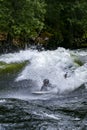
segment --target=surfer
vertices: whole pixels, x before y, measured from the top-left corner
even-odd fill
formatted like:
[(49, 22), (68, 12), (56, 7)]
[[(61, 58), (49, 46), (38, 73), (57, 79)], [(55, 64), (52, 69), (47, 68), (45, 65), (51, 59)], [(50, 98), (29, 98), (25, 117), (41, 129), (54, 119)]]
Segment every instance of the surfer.
[(41, 88), (41, 91), (49, 91), (50, 88), (52, 88), (52, 86), (49, 81), (48, 79), (44, 79), (43, 82), (43, 84)]

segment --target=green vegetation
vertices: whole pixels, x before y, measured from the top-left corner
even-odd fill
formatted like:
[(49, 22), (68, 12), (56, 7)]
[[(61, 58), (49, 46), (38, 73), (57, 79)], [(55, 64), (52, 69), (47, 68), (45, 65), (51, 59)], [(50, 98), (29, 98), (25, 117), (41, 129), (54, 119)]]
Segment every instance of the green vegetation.
[(5, 32), (7, 33), (7, 37), (10, 42), (11, 42), (11, 40), (15, 37), (27, 38), (28, 37), (35, 37), (39, 31), (43, 28), (44, 24), (44, 20), (45, 8), (44, 10), (45, 6), (45, 5), (43, 1), (39, 0), (0, 0), (0, 32)]
[[(4, 33), (7, 37), (6, 36), (6, 41), (10, 43), (17, 42), (21, 43), (22, 42), (28, 42), (28, 39), (32, 38), (33, 40), (38, 38), (37, 37), (39, 36), (39, 40), (36, 40), (44, 43), (44, 39), (41, 34), (45, 33), (46, 31), (48, 35), (49, 33), (51, 37), (48, 38), (48, 44), (49, 48), (54, 48), (60, 46), (62, 46), (68, 48), (77, 48), (81, 46), (87, 46), (87, 1), (85, 0), (44, 0), (46, 1), (40, 0), (0, 0), (0, 38), (2, 33)], [(3, 38), (0, 39), (1, 41)]]
[(58, 41), (60, 41), (57, 43), (61, 43), (58, 45), (66, 47), (77, 47), (81, 45), (82, 43), (86, 42), (87, 34), (87, 1), (85, 0), (66, 0), (68, 1), (63, 0), (59, 1), (61, 0), (54, 0), (54, 3), (53, 0), (46, 0), (48, 7), (47, 5), (46, 24), (48, 25), (48, 29), (54, 34), (54, 38)]

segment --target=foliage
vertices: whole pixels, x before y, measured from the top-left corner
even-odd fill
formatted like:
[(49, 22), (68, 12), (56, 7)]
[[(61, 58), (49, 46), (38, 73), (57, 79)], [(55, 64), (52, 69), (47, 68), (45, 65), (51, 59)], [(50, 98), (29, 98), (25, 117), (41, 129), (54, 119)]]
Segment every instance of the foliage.
[(54, 32), (54, 34), (58, 39), (61, 43), (62, 40), (65, 45), (65, 47), (69, 47), (73, 46), (74, 42), (79, 40), (83, 38), (85, 35), (86, 37), (87, 27), (87, 1), (85, 0), (66, 0), (68, 1), (60, 0), (62, 1), (58, 0), (54, 0), (54, 2), (51, 1), (53, 0), (46, 0), (48, 6), (47, 7), (46, 21), (45, 21), (47, 25), (47, 28), (53, 32)]
[(35, 38), (42, 32), (47, 32), (51, 34), (52, 34), (52, 39), (48, 41), (53, 41), (49, 43), (53, 46), (54, 46), (75, 47), (79, 45), (82, 41), (86, 41), (87, 37), (87, 1), (85, 0), (44, 0), (46, 1), (42, 0), (0, 0), (0, 32), (4, 32), (8, 34), (8, 36), (11, 40), (15, 37), (19, 39), (21, 36), (21, 40), (29, 38)]
[(29, 36), (34, 36), (42, 29), (44, 25), (43, 20), (44, 22), (45, 6), (45, 5), (43, 1), (39, 0), (0, 0), (0, 30), (1, 32), (4, 31), (8, 33), (10, 33), (10, 35), (14, 36), (25, 35), (31, 37)]

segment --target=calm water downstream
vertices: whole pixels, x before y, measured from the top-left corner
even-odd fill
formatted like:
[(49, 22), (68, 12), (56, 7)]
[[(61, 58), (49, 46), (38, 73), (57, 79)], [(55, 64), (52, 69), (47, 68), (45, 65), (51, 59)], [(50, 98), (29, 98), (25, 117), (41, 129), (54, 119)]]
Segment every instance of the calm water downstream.
[[(87, 50), (73, 50), (75, 51), (66, 50), (63, 48), (58, 48), (57, 50), (53, 51), (45, 51), (39, 52), (36, 50), (31, 50), (21, 51), (18, 53), (9, 54), (5, 54), (0, 56), (0, 130), (87, 130)], [(45, 78), (50, 80), (50, 82), (54, 87), (52, 91), (46, 94), (34, 94), (35, 91), (39, 91), (41, 88), (43, 81)], [(25, 61), (26, 63), (21, 69), (19, 65), (19, 67), (18, 71), (15, 70), (18, 68), (17, 64), (20, 65), (24, 63)], [(63, 77), (67, 72), (67, 78)]]

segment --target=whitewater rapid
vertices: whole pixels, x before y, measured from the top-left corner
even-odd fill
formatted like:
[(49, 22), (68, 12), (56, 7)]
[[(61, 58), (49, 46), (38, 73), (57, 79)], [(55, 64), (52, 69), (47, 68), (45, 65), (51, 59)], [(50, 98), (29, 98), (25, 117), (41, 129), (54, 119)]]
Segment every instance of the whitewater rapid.
[[(80, 56), (85, 56), (87, 55), (87, 51), (73, 51), (67, 50), (63, 48), (58, 48), (57, 50), (51, 51), (43, 51), (39, 52), (36, 50), (32, 50), (30, 49), (22, 51), (16, 53), (12, 53), (6, 54), (0, 56), (0, 62), (4, 62), (8, 64), (11, 63), (20, 63), (25, 61), (29, 61), (25, 68), (19, 73), (15, 79), (15, 82), (18, 82), (27, 79), (33, 80), (36, 84), (36, 85), (38, 91), (41, 87), (44, 79), (49, 79), (50, 83), (54, 86), (55, 86), (55, 91), (58, 92), (58, 91), (60, 92), (71, 91), (77, 88), (81, 85), (85, 83), (87, 83), (87, 64), (85, 61), (80, 67), (75, 61), (76, 58), (78, 60)], [(64, 77), (64, 76), (67, 72), (67, 78)]]

